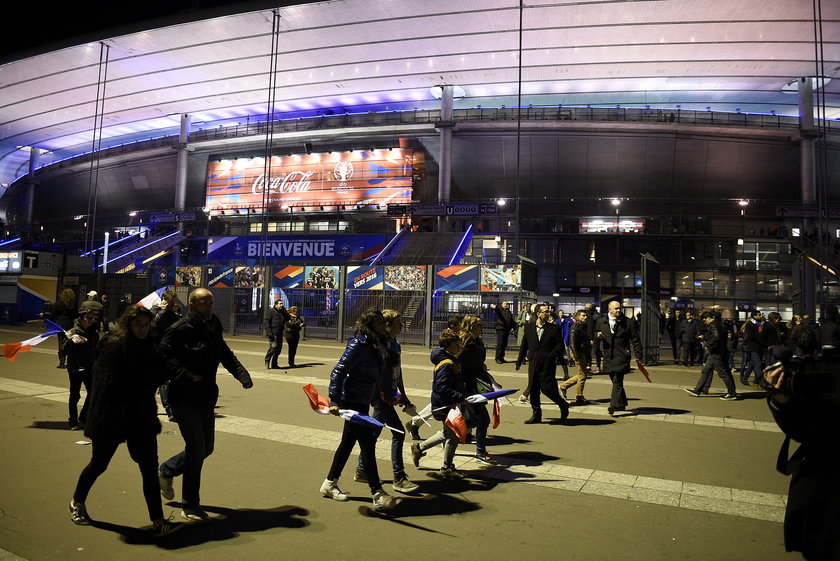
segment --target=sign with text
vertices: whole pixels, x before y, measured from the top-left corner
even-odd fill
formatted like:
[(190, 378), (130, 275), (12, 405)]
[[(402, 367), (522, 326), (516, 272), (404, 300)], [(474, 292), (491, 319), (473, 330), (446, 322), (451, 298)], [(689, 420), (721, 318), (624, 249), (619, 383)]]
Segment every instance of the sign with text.
[(385, 235), (350, 234), (349, 235), (273, 236), (265, 238), (258, 236), (243, 236), (215, 238), (208, 243), (208, 261), (248, 261), (255, 262), (264, 259), (268, 262), (277, 263), (289, 262), (293, 263), (343, 261), (359, 261), (375, 255), (383, 249), (385, 244)]
[(347, 274), (347, 288), (352, 289), (383, 290), (384, 286), (384, 281), (383, 268), (375, 266), (361, 266), (357, 267), (348, 267)]
[(206, 187), (206, 208), (211, 211), (249, 209), (253, 208), (282, 209), (293, 207), (323, 206), (332, 208), (341, 205), (381, 205), (410, 202), (412, 193), (412, 182), (415, 168), (423, 168), (424, 153), (407, 149), (395, 148), (387, 150), (360, 151), (272, 156), (268, 162), (262, 157), (244, 157), (232, 159), (211, 157), (208, 167)]

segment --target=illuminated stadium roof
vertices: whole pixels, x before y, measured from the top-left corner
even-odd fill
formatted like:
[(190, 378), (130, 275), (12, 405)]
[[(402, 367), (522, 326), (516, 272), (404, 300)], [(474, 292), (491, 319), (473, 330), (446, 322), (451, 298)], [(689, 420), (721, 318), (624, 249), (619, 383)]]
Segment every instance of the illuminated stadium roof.
[[(441, 83), (462, 86), (466, 97), (457, 101), (457, 107), (516, 105), (521, 81), (522, 104), (545, 105), (673, 108), (797, 115), (798, 96), (781, 90), (796, 77), (821, 75), (836, 78), (823, 89), (826, 118), (840, 119), (840, 1), (822, 1), (820, 21), (815, 22), (811, 0), (590, 0), (526, 0), (520, 21), (519, 2), (512, 0), (339, 0), (278, 7), (274, 112), (296, 114), (323, 111), (402, 109), (438, 106), (429, 89)], [(194, 129), (267, 118), (272, 61), (274, 10), (265, 9), (125, 34), (8, 62), (0, 67), (0, 182), (5, 186), (27, 171), (30, 145), (46, 150), (42, 164), (92, 149), (99, 84), (104, 84), (102, 146), (178, 132), (178, 114), (191, 113)], [(100, 65), (101, 56), (107, 52), (107, 68)]]

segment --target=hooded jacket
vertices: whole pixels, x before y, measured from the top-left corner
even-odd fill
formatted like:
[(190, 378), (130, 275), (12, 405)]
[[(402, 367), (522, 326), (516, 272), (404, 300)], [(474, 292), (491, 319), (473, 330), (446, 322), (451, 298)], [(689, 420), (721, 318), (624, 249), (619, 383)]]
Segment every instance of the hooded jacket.
[(381, 343), (366, 335), (362, 334), (350, 338), (344, 352), (330, 375), (329, 394), (331, 405), (343, 406), (349, 404), (373, 404), (379, 396), (379, 392), (383, 386), (382, 381), (385, 366), (384, 351)]
[(440, 347), (432, 350), (430, 358), (435, 367), (431, 397), (432, 413), (435, 419), (441, 421), (445, 420), (448, 413), (447, 407), (461, 402), (467, 397), (464, 379), (460, 374), (458, 359)]

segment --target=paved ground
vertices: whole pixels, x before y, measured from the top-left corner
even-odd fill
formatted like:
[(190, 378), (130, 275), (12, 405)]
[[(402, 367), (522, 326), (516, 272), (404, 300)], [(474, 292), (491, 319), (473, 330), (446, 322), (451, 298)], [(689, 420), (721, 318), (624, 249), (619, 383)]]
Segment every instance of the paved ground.
[[(14, 363), (0, 361), (0, 481), (0, 559), (52, 560), (241, 559), (432, 559), (466, 554), (485, 560), (672, 560), (799, 559), (783, 550), (781, 525), (788, 481), (773, 470), (781, 438), (759, 393), (749, 390), (742, 401), (725, 402), (714, 397), (692, 398), (681, 389), (694, 384), (699, 369), (651, 367), (652, 385), (638, 374), (628, 375), (627, 388), (633, 410), (613, 419), (606, 412), (610, 385), (604, 376), (597, 376), (586, 385), (591, 407), (573, 407), (570, 420), (561, 425), (556, 407), (545, 404), (542, 425), (523, 425), (531, 410), (524, 404), (504, 405), (500, 427), (491, 431), (490, 450), (502, 464), (497, 467), (478, 466), (470, 459), (475, 447), (462, 444), (456, 461), (471, 477), (461, 482), (442, 482), (428, 476), (441, 466), (438, 453), (430, 453), (416, 469), (408, 460), (409, 474), (422, 488), (386, 516), (372, 513), (367, 485), (353, 482), (350, 468), (340, 482), (352, 501), (340, 503), (319, 497), (318, 488), (326, 473), (341, 430), (341, 420), (312, 412), (300, 387), (311, 381), (325, 395), (329, 372), (344, 347), (336, 342), (304, 341), (299, 350), (300, 369), (263, 370), (264, 340), (232, 336), (228, 342), (255, 377), (255, 387), (247, 392), (229, 375), (221, 373), (216, 452), (205, 463), (202, 494), (206, 509), (218, 520), (156, 541), (141, 529), (148, 524), (138, 471), (123, 447), (93, 489), (87, 504), (96, 527), (77, 527), (69, 521), (67, 506), (79, 472), (91, 454), (82, 433), (66, 430), (66, 372), (56, 369), (55, 342), (48, 341)], [(419, 406), (428, 400), (432, 371), (425, 348), (403, 348), (408, 393)], [(176, 426), (166, 422), (158, 444), (162, 459), (182, 449)], [(507, 364), (491, 368), (504, 387), (522, 388), (526, 375)], [(32, 335), (30, 328), (0, 328), (0, 342), (18, 341)], [(390, 476), (388, 442), (378, 446), (382, 478)], [(176, 502), (163, 508), (178, 515)], [(723, 393), (718, 379), (711, 390)]]

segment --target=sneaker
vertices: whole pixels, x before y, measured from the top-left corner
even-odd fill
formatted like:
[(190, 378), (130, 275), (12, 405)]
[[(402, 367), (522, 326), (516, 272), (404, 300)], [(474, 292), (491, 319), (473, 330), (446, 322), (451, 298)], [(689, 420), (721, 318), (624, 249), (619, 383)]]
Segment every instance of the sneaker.
[(693, 396), (694, 397), (700, 397), (701, 393), (691, 388), (683, 388), (685, 392)]
[(477, 454), (473, 457), (479, 463), (487, 465), (498, 465), (498, 461), (494, 459), (491, 455), (486, 453), (482, 454)]
[(363, 471), (359, 471), (357, 470), (354, 475), (354, 481), (362, 483), (368, 483), (368, 479)]
[(439, 476), (445, 479), (464, 479), (464, 474), (456, 469), (454, 466), (445, 466), (440, 469)]
[(159, 473), (159, 482), (161, 493), (164, 499), (171, 500), (175, 498), (175, 492), (173, 486), (173, 478), (165, 476)]
[(385, 511), (393, 508), (401, 501), (387, 494), (382, 488), (375, 492), (372, 499), (375, 511)]
[(82, 425), (78, 423), (70, 423), (69, 427), (71, 431), (80, 431), (84, 429), (83, 425)]
[(403, 476), (395, 479), (393, 485), (393, 490), (404, 493), (413, 493), (419, 489), (419, 485), (409, 480), (407, 476), (403, 475)]
[(181, 517), (188, 522), (193, 523), (206, 523), (212, 520), (210, 516), (202, 509), (200, 507), (192, 508), (184, 507), (181, 512)]
[(87, 512), (84, 504), (79, 504), (72, 500), (69, 505), (69, 510), (72, 522), (78, 525), (90, 525), (92, 521)]
[(168, 535), (185, 527), (185, 525), (181, 523), (170, 521), (172, 520), (164, 520), (159, 523), (153, 526), (152, 530), (155, 537), (162, 537)]
[(720, 397), (721, 400), (730, 401), (738, 400), (739, 398), (738, 394), (732, 393), (727, 393)]
[(411, 451), (413, 462), (416, 468), (420, 466), (420, 459), (427, 454), (422, 451), (419, 444), (413, 443), (411, 446)]
[(348, 496), (340, 490), (336, 480), (325, 479), (320, 488), (320, 491), (324, 497), (330, 498), (337, 501), (344, 502), (349, 500)]
[(408, 421), (405, 425), (406, 429), (410, 435), (413, 440), (417, 441), (421, 441), (422, 439), (419, 432), (419, 428), (415, 425), (414, 425), (412, 421)]

